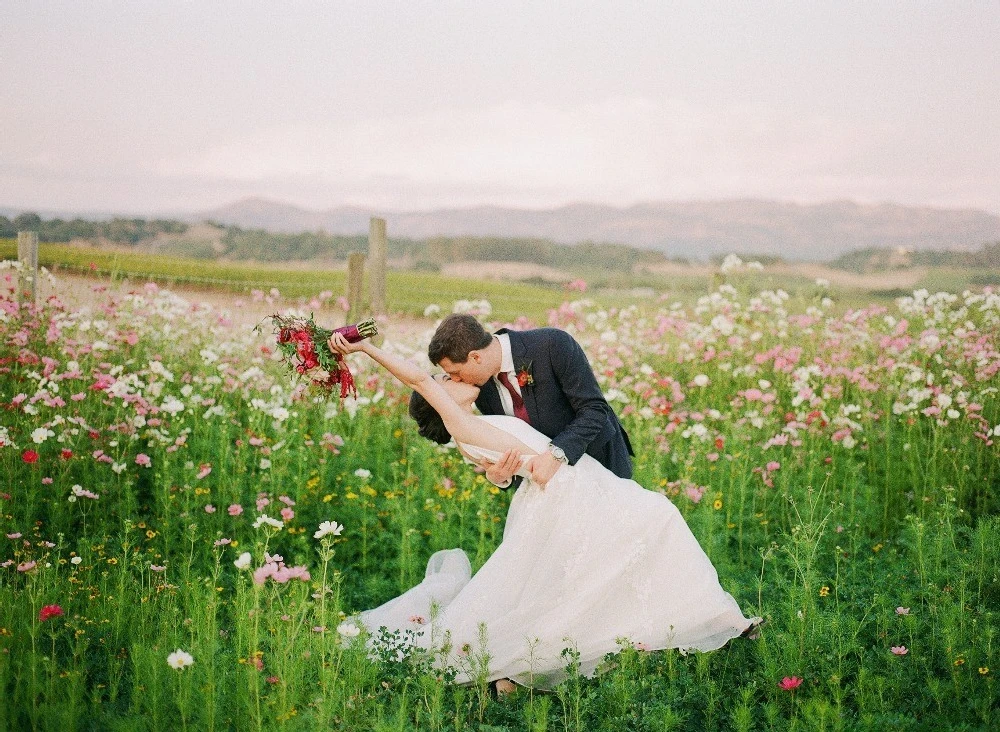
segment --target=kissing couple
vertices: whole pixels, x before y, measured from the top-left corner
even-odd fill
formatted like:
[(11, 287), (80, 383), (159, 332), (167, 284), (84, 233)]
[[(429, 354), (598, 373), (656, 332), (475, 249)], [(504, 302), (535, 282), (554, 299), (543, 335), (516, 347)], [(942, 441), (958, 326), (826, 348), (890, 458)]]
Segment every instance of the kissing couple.
[(594, 675), (606, 655), (620, 649), (622, 638), (642, 649), (716, 650), (735, 637), (755, 634), (761, 618), (745, 618), (734, 598), (720, 586), (716, 570), (672, 501), (633, 482), (629, 438), (604, 396), (582, 348), (568, 332), (553, 328), (490, 333), (471, 315), (453, 314), (442, 320), (429, 345), (428, 356), (445, 374), (432, 375), (416, 364), (380, 349), (368, 340), (352, 344), (336, 332), (329, 340), (330, 349), (341, 354), (364, 352), (413, 391), (409, 408), (422, 436), (443, 444), (453, 441), (466, 460), (483, 467), (491, 483), (516, 490), (510, 504), (501, 544), (473, 577), (468, 557), (461, 549), (441, 550), (430, 557), (425, 580), (405, 593), (356, 618), (373, 635), (381, 628), (411, 633), (415, 645), (436, 655), (436, 664), (455, 669), (457, 683), (509, 680), (538, 688), (552, 688), (568, 675), (563, 650), (572, 648), (582, 675)]

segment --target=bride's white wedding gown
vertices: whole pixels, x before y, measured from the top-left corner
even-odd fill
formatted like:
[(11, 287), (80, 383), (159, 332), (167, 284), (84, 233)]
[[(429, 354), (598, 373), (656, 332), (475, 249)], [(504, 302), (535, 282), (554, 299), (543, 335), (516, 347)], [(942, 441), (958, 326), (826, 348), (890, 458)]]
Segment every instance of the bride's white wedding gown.
[[(511, 502), (502, 543), (473, 578), (466, 553), (459, 549), (436, 552), (430, 559), (424, 581), (381, 607), (360, 614), (360, 621), (375, 635), (380, 627), (417, 633), (414, 643), (440, 653), (439, 662), (458, 669), (457, 682), (466, 683), (481, 673), (483, 650), (488, 654), (488, 679), (508, 678), (535, 687), (551, 687), (566, 677), (563, 649), (576, 649), (581, 674), (592, 675), (607, 654), (619, 649), (624, 639), (647, 649), (715, 650), (739, 635), (759, 618), (745, 618), (733, 597), (720, 586), (715, 569), (673, 503), (665, 496), (645, 489), (632, 480), (619, 478), (586, 454), (573, 466), (563, 465), (543, 490), (526, 476)], [(481, 416), (538, 452), (546, 450), (550, 440), (519, 419), (505, 416)], [(500, 453), (462, 444), (469, 456), (497, 460)], [(485, 629), (486, 649), (480, 645), (480, 627)], [(445, 639), (449, 650), (441, 654)]]

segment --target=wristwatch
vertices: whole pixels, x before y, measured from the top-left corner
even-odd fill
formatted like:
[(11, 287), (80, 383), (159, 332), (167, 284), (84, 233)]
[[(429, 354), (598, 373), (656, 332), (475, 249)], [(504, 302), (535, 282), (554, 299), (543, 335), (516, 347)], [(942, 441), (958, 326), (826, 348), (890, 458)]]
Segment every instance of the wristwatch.
[(550, 454), (558, 461), (564, 464), (568, 464), (568, 458), (565, 453), (563, 449), (554, 444), (549, 444), (549, 450)]

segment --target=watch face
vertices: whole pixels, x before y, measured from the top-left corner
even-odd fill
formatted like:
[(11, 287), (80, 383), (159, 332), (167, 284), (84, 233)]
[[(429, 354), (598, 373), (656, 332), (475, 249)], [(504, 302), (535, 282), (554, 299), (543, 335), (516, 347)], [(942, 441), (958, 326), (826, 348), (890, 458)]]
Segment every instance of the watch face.
[(565, 453), (563, 449), (553, 445), (549, 448), (551, 453), (557, 460), (561, 460), (565, 459)]

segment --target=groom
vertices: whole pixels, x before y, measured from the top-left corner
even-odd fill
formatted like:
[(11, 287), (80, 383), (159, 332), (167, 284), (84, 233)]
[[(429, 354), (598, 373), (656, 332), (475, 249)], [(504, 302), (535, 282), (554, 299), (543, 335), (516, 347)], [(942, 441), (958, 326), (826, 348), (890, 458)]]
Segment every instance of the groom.
[[(567, 332), (552, 327), (518, 332), (502, 329), (490, 335), (472, 315), (451, 314), (442, 321), (431, 340), (428, 351), (430, 361), (444, 370), (453, 380), (475, 384), (482, 388), (475, 404), (483, 414), (505, 414), (520, 418), (551, 439), (549, 450), (530, 459), (528, 466), (534, 481), (544, 486), (562, 464), (575, 464), (585, 452), (592, 456), (620, 477), (632, 477), (632, 449), (625, 431), (602, 393), (582, 348)], [(513, 475), (520, 465), (520, 456), (510, 450), (498, 462), (486, 465), (488, 478), (502, 488), (517, 487), (522, 478)]]

